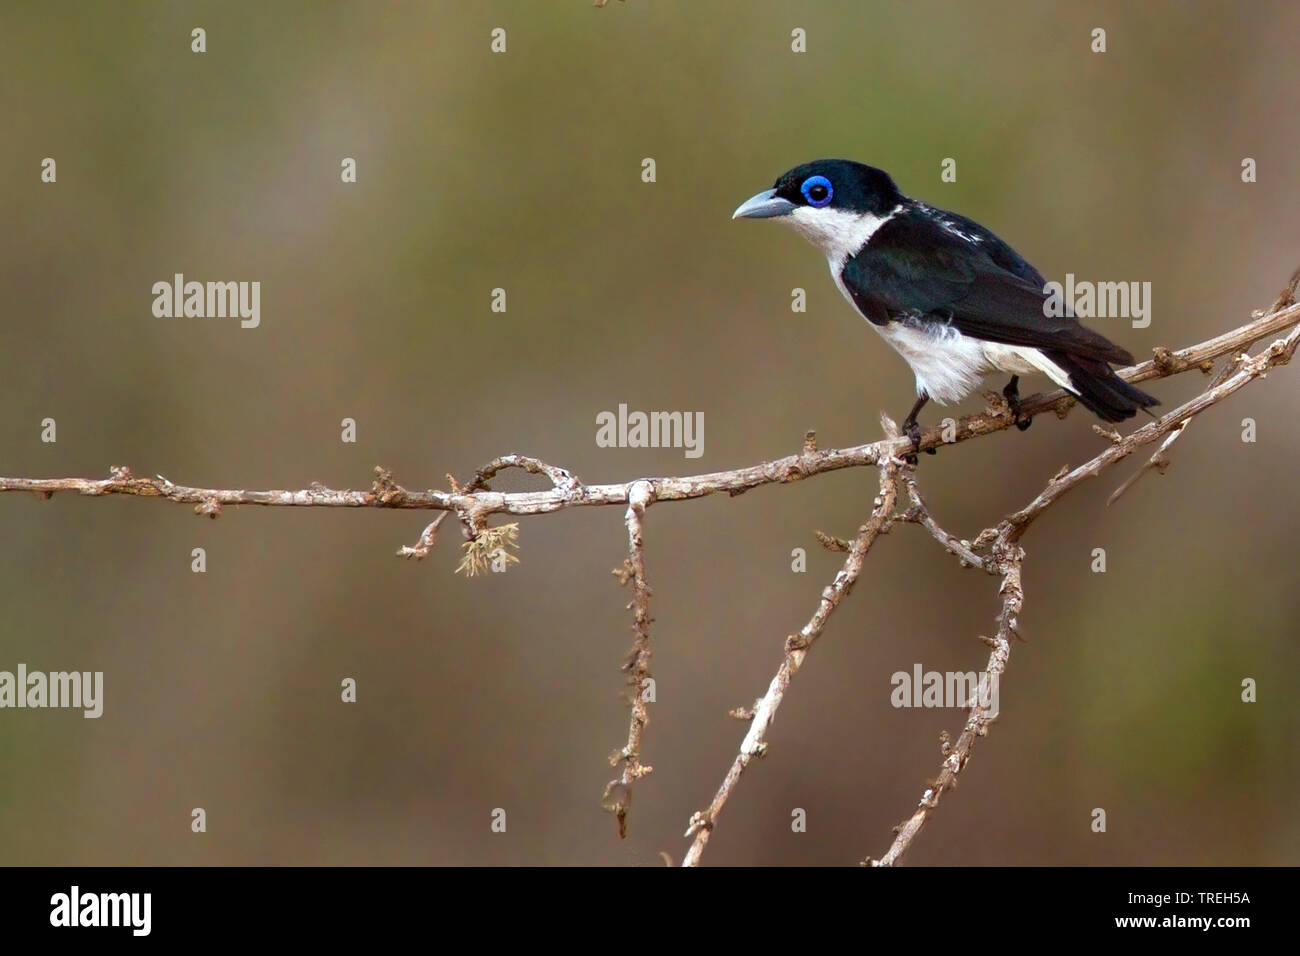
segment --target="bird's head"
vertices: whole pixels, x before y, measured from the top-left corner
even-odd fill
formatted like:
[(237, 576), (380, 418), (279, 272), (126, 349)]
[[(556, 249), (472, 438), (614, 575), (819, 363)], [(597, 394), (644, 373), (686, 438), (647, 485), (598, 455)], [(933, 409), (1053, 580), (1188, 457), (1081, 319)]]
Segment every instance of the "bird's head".
[(841, 261), (859, 251), (873, 232), (904, 199), (890, 176), (882, 170), (849, 160), (821, 159), (800, 165), (781, 175), (772, 188), (755, 195), (735, 210), (732, 218), (780, 218), (819, 248), (833, 261)]

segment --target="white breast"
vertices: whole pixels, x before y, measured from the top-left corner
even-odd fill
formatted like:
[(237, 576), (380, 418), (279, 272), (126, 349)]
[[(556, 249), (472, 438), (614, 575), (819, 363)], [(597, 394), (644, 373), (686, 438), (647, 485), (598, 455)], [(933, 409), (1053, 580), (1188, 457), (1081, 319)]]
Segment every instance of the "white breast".
[(992, 368), (982, 342), (963, 335), (953, 327), (936, 325), (927, 327), (905, 321), (892, 321), (884, 326), (873, 326), (882, 336), (910, 365), (915, 375), (917, 392), (924, 393), (941, 405), (959, 401), (976, 388)]

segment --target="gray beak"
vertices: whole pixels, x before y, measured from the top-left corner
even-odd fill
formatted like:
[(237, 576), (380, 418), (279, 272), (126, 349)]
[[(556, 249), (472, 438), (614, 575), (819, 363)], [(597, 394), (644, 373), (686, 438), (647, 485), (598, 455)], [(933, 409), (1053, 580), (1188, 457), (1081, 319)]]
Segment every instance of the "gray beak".
[(733, 214), (732, 219), (741, 218), (767, 218), (783, 216), (788, 214), (796, 208), (795, 204), (783, 198), (777, 197), (775, 189), (768, 189), (752, 197), (739, 206)]

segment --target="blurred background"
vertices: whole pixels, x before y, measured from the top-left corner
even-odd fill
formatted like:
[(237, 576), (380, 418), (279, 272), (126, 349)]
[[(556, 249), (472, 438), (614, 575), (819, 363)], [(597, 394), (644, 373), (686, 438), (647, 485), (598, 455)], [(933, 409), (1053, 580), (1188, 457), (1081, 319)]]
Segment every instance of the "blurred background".
[[(1199, 342), (1269, 305), (1297, 263), (1299, 8), (1287, 3), (868, 3), (518, 2), (474, 3), (159, 3), (7, 5), (0, 14), (4, 135), (0, 249), (0, 476), (107, 476), (111, 464), (210, 488), (368, 487), (377, 463), (410, 488), (442, 487), (507, 451), (542, 456), (593, 483), (732, 468), (795, 452), (811, 427), (825, 448), (874, 440), (881, 410), (900, 419), (912, 401), (912, 373), (839, 297), (820, 254), (785, 228), (728, 217), (786, 168), (815, 157), (846, 156), (889, 169), (906, 193), (976, 218), (1003, 236), (1050, 278), (1152, 282), (1151, 327), (1106, 318), (1090, 323), (1137, 354)], [(871, 469), (649, 510), (646, 533), (657, 693), (625, 841), (599, 801), (628, 725), (620, 665), (631, 641), (628, 595), (609, 573), (625, 556), (622, 508), (585, 508), (521, 521), (519, 566), (472, 580), (455, 574), (461, 537), (451, 524), (430, 560), (407, 564), (393, 555), (426, 525), (425, 512), (230, 508), (215, 522), (161, 501), (0, 495), (0, 669), (104, 671), (104, 712), (0, 710), (0, 862), (15, 864), (655, 864), (683, 856), (686, 821), (712, 797), (746, 729), (726, 712), (759, 696), (841, 560), (817, 547), (813, 529), (848, 537), (870, 509), (877, 478)], [(1298, 372), (1283, 369), (1195, 421), (1166, 476), (1148, 476), (1111, 509), (1104, 501), (1137, 460), (1074, 492), (1028, 533), (1022, 635), (1001, 688), (1001, 717), (906, 859), (911, 864), (1300, 864), (1296, 761)], [(892, 672), (981, 668), (997, 605), (995, 580), (961, 568), (918, 528), (901, 526), (881, 542), (788, 694), (769, 742), (719, 819), (706, 864), (847, 864), (881, 854), (939, 767), (939, 732), (961, 728), (961, 711), (892, 708)], [(1103, 447), (1078, 411), (923, 459), (920, 482), (940, 523), (968, 537), (1028, 501), (1057, 469)], [(703, 411), (705, 453), (596, 447), (595, 415), (618, 408)], [(186, 279), (261, 281), (261, 322), (153, 317), (153, 282)], [(1190, 374), (1149, 387), (1170, 408), (1204, 386)], [(497, 489), (542, 487), (538, 479), (511, 474)], [(357, 679), (358, 703), (339, 702), (342, 678)], [(191, 808), (207, 810), (207, 834), (190, 833)], [(342, 158), (356, 158), (358, 182), (340, 183)], [(57, 184), (39, 181), (44, 157), (57, 159)], [(1241, 182), (1242, 158), (1257, 160), (1258, 183)], [(207, 53), (190, 52), (192, 28), (206, 29)], [(340, 442), (341, 419), (357, 420), (357, 442)], [(1245, 677), (1258, 681), (1258, 703), (1240, 702)], [(507, 810), (507, 833), (490, 832), (492, 809)], [(807, 289), (807, 313), (791, 313), (793, 288)], [(1090, 832), (1093, 808), (1107, 810), (1107, 833)], [(207, 549), (207, 573), (190, 571), (194, 547)], [(57, 420), (57, 444), (40, 442), (45, 417)], [(807, 573), (792, 573), (792, 549), (807, 549)], [(492, 289), (506, 289), (508, 312), (491, 312)], [(1107, 52), (1090, 52), (1094, 27), (1107, 30)], [(790, 832), (793, 809), (807, 811), (807, 833)], [(807, 31), (807, 53), (791, 52), (792, 29)], [(957, 182), (940, 182), (945, 157), (957, 160)], [(507, 52), (490, 52), (495, 27), (506, 29)]]

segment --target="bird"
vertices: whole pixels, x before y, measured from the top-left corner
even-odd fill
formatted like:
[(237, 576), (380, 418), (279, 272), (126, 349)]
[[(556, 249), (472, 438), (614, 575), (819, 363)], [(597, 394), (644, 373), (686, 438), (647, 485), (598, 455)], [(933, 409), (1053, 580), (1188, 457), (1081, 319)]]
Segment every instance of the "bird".
[(962, 400), (994, 371), (1012, 375), (1003, 392), (1018, 428), (1027, 430), (1032, 419), (1020, 417), (1019, 375), (1042, 372), (1105, 422), (1121, 422), (1160, 402), (1119, 377), (1112, 364), (1132, 365), (1132, 354), (1069, 316), (1045, 306), (1050, 297), (1039, 271), (990, 230), (968, 218), (904, 196), (886, 171), (847, 159), (819, 159), (793, 168), (736, 209), (731, 219), (780, 218), (825, 253), (835, 285), (862, 316), (907, 361), (915, 375), (917, 398), (901, 428), (919, 450), (921, 430), (916, 418), (930, 399), (942, 405)]

